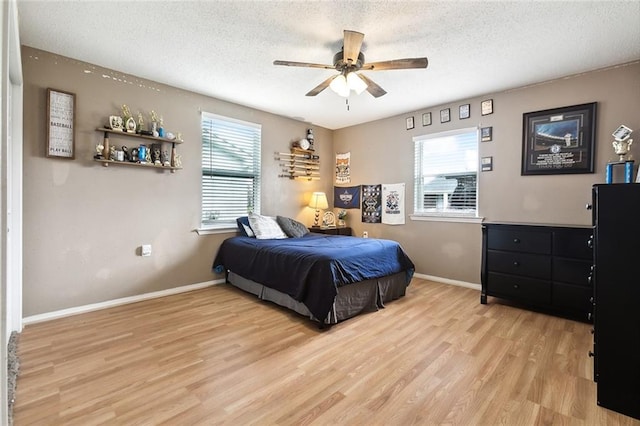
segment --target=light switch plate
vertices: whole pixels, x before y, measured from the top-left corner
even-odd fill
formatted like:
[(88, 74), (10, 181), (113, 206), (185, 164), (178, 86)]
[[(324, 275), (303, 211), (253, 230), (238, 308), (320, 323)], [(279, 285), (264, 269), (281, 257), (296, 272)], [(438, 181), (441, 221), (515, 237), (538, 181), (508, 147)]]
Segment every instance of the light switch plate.
[(152, 250), (152, 246), (149, 244), (145, 244), (147, 245), (142, 245), (141, 250), (141, 255), (145, 257), (151, 256)]

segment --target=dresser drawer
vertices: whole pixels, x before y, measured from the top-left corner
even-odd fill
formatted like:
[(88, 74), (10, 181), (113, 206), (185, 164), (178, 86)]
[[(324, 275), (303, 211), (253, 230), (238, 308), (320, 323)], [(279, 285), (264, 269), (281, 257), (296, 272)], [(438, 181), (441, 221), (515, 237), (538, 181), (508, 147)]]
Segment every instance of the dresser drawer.
[(568, 283), (575, 284), (587, 287), (591, 287), (588, 278), (591, 271), (592, 262), (572, 259), (554, 258), (553, 263), (553, 280)]
[(551, 283), (546, 281), (495, 273), (489, 273), (487, 287), (489, 295), (517, 300), (537, 304), (549, 304), (551, 301)]
[(487, 254), (487, 268), (489, 272), (498, 272), (543, 279), (550, 279), (551, 275), (551, 257), (544, 255), (531, 254), (489, 250)]
[(552, 234), (548, 231), (535, 232), (513, 228), (498, 229), (493, 227), (488, 229), (487, 240), (487, 249), (525, 252), (530, 253), (547, 254), (551, 253)]
[(574, 311), (584, 312), (586, 314), (592, 311), (592, 304), (590, 300), (593, 294), (591, 288), (587, 287), (570, 285), (566, 284), (554, 283), (552, 293), (552, 302), (555, 307), (568, 309)]
[(593, 250), (589, 245), (589, 241), (594, 231), (590, 228), (560, 228), (553, 231), (553, 252), (555, 256), (577, 258), (588, 260), (593, 260)]

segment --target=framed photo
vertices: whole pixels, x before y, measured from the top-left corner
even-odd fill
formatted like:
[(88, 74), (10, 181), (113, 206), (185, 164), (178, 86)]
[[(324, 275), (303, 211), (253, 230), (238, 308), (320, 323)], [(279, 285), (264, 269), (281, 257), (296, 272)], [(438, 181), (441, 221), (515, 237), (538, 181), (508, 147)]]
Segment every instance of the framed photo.
[(459, 119), (468, 119), (470, 116), (470, 104), (459, 105)]
[(407, 118), (406, 119), (406, 129), (409, 130), (414, 128), (414, 117), (412, 116)]
[(448, 108), (440, 110), (440, 122), (442, 123), (449, 122), (450, 120), (450, 110), (451, 109)]
[(594, 172), (594, 156), (596, 111), (597, 103), (583, 104), (527, 113), (523, 114), (523, 130), (522, 175), (576, 174)]
[(49, 88), (47, 90), (47, 115), (46, 156), (58, 158), (71, 159), (75, 159), (75, 94)]
[(493, 101), (492, 99), (488, 99), (481, 102), (481, 115), (488, 115), (493, 113)]
[(483, 172), (488, 171), (492, 171), (492, 163), (493, 165), (492, 157), (482, 157), (481, 160), (481, 171)]
[(492, 141), (492, 127), (484, 127), (480, 129), (481, 133), (481, 142), (485, 142)]
[(431, 112), (427, 112), (422, 114), (422, 125), (424, 126), (428, 126), (432, 124), (432, 119)]

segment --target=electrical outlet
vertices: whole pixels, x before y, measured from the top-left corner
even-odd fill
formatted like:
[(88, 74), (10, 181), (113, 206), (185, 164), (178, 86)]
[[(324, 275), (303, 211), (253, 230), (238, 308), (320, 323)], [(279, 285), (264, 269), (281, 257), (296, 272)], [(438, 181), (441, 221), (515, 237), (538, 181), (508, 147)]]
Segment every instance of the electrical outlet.
[(150, 244), (146, 244), (141, 246), (141, 256), (146, 257), (151, 256), (152, 251), (152, 247)]
[(368, 233), (369, 232), (365, 231), (363, 233), (363, 238), (368, 238)]

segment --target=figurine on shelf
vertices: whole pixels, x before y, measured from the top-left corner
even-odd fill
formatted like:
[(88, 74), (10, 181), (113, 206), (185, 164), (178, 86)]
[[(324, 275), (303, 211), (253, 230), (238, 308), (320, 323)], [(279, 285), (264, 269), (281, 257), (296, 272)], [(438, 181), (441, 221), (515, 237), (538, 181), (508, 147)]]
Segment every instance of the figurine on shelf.
[(165, 135), (163, 120), (163, 117), (160, 117), (159, 121), (158, 132), (159, 133), (159, 137), (164, 137)]
[(104, 146), (101, 144), (99, 142), (97, 146), (96, 144), (96, 154), (94, 155), (94, 159), (103, 159), (103, 154)]
[(138, 133), (142, 133), (142, 132), (144, 129), (144, 123), (143, 116), (141, 112), (138, 112), (138, 128), (137, 126)]
[(158, 144), (153, 144), (152, 147), (152, 156), (151, 161), (152, 161), (154, 165), (161, 165), (161, 152), (160, 145)]
[(169, 155), (167, 150), (162, 150), (161, 157), (161, 161), (163, 166), (168, 167), (171, 165), (169, 159)]
[(132, 116), (129, 107), (125, 104), (122, 105), (122, 110), (125, 129), (126, 129), (127, 133), (136, 133), (136, 125), (135, 121)]
[(128, 151), (128, 147), (123, 145), (121, 149), (122, 149), (124, 156), (124, 157), (123, 161), (130, 162), (130, 155)]
[(181, 156), (182, 155), (175, 155), (175, 158), (173, 167), (180, 168), (182, 167)]
[(150, 113), (151, 119), (151, 131), (153, 136), (155, 137), (159, 137), (158, 124), (159, 119), (158, 118), (157, 114), (153, 109)]
[(116, 147), (112, 145), (109, 149), (109, 160), (114, 161), (116, 161), (117, 157), (116, 151)]
[(124, 126), (122, 117), (118, 116), (110, 116), (109, 119), (109, 126), (112, 130), (117, 131), (123, 131)]

